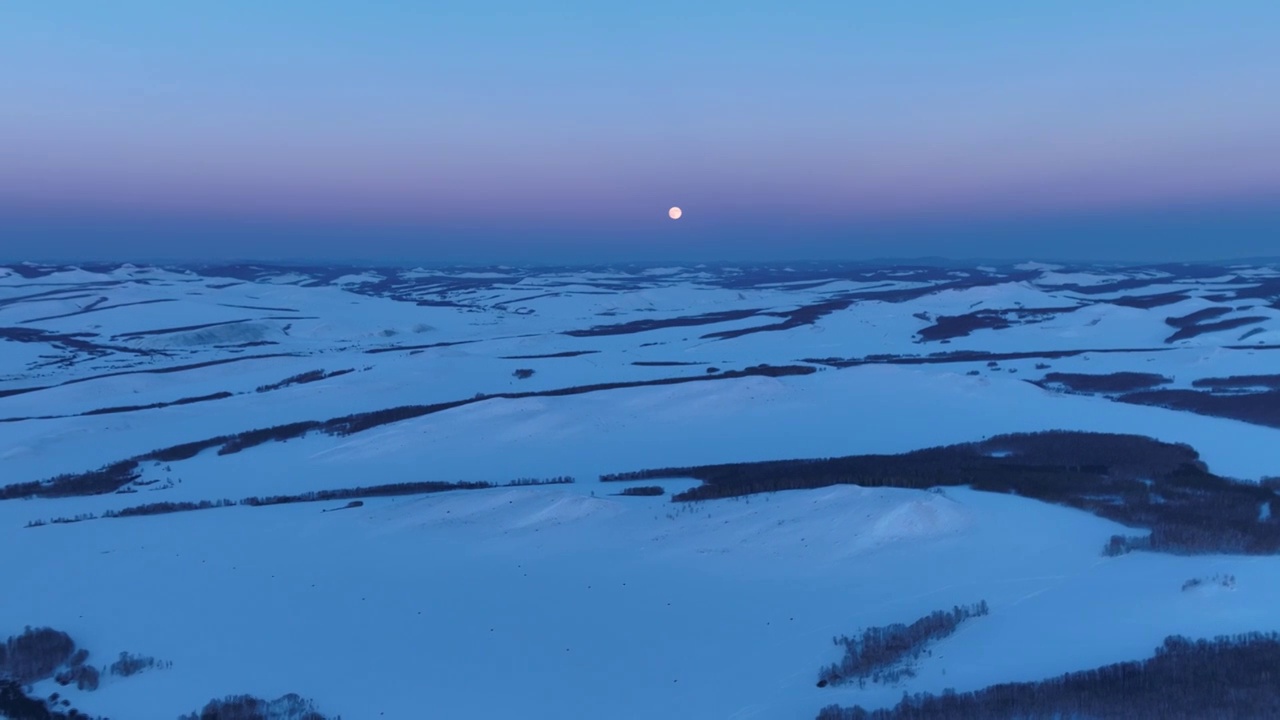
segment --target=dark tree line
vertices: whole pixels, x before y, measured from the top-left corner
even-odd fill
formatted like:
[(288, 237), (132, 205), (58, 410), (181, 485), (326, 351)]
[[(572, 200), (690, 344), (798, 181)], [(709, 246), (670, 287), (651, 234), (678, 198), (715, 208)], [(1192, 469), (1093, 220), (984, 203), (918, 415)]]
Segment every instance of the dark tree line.
[(287, 718), (289, 720), (342, 720), (337, 716), (328, 718), (317, 711), (313, 702), (292, 693), (272, 701), (265, 700), (248, 695), (236, 695), (210, 701), (199, 712), (181, 716), (178, 720), (275, 720)]
[(1260, 392), (1227, 394), (1183, 389), (1163, 389), (1129, 393), (1119, 396), (1117, 400), (1128, 403), (1155, 406), (1210, 416), (1228, 418), (1263, 426), (1280, 428), (1280, 389), (1272, 389)]
[(159, 662), (153, 657), (131, 654), (127, 652), (121, 652), (118, 659), (108, 667), (108, 672), (113, 675), (121, 677), (129, 677), (149, 669), (157, 667), (167, 668), (172, 666), (172, 662)]
[(601, 481), (627, 481), (693, 477), (703, 484), (672, 496), (676, 502), (734, 497), (781, 490), (818, 488), (839, 484), (926, 489), (931, 487), (966, 485), (982, 491), (1010, 493), (1080, 509), (1134, 528), (1150, 530), (1149, 538), (1124, 540), (1115, 550), (1142, 549), (1184, 554), (1229, 552), (1255, 554), (1280, 553), (1280, 495), (1274, 487), (1239, 482), (1211, 474), (1192, 448), (1135, 435), (1054, 431), (999, 436), (980, 442), (926, 449), (895, 455), (862, 455), (837, 458), (757, 462), (646, 470), (602, 476)]
[(267, 384), (257, 387), (255, 391), (261, 393), (277, 390), (294, 385), (310, 383), (351, 373), (355, 369), (346, 369), (329, 372), (320, 369), (297, 374), (275, 383)]
[(1271, 390), (1280, 390), (1280, 374), (1270, 374), (1266, 375), (1253, 375), (1233, 376), (1222, 378), (1202, 378), (1194, 380), (1191, 384), (1193, 387), (1218, 391), (1229, 391), (1259, 388)]
[(775, 366), (762, 364), (738, 370), (732, 370), (710, 375), (705, 374), (636, 381), (615, 382), (523, 392), (481, 393), (467, 399), (424, 405), (409, 405), (333, 418), (325, 421), (304, 421), (257, 429), (170, 446), (114, 463), (98, 470), (60, 475), (47, 480), (12, 484), (0, 487), (0, 500), (36, 497), (63, 497), (112, 493), (139, 477), (138, 468), (142, 462), (174, 462), (191, 458), (203, 451), (218, 448), (219, 454), (230, 454), (269, 442), (280, 442), (303, 437), (313, 432), (321, 432), (334, 436), (347, 436), (389, 424), (416, 418), (491, 399), (515, 399), (568, 396), (609, 390), (651, 386), (660, 386), (757, 376), (778, 377), (812, 374), (818, 370), (811, 366)]
[(68, 700), (55, 701), (61, 708), (51, 709), (48, 703), (37, 698), (30, 697), (25, 693), (22, 685), (14, 681), (0, 678), (0, 716), (12, 720), (90, 720), (90, 716), (86, 715), (71, 707)]
[(987, 309), (956, 316), (938, 316), (933, 319), (934, 324), (921, 330), (917, 334), (923, 341), (933, 341), (965, 337), (978, 330), (984, 329), (999, 330), (1018, 325), (1042, 322), (1053, 318), (1057, 315), (1076, 311), (1085, 305), (1076, 305), (1063, 307), (1043, 308)]
[(1220, 317), (1231, 312), (1231, 308), (1227, 307), (1218, 306), (1206, 308), (1192, 312), (1184, 316), (1176, 316), (1166, 317), (1164, 321), (1168, 326), (1179, 329), (1192, 327), (1205, 321)]
[(907, 695), (895, 707), (877, 710), (829, 706), (820, 712), (817, 720), (1056, 720), (1060, 718), (1089, 718), (1093, 720), (1208, 720), (1280, 717), (1280, 682), (1276, 682), (1280, 663), (1280, 634), (1249, 634), (1194, 641), (1178, 636), (1167, 638), (1152, 658), (1141, 661), (1119, 663), (1036, 682), (997, 684), (975, 692)]
[(1153, 373), (1131, 372), (1118, 372), (1107, 374), (1094, 374), (1053, 372), (1046, 374), (1038, 385), (1060, 386), (1074, 392), (1089, 393), (1121, 393), (1145, 390), (1173, 382), (1173, 378)]
[(952, 634), (967, 619), (987, 615), (990, 609), (984, 600), (970, 606), (956, 606), (950, 611), (936, 611), (909, 624), (897, 623), (885, 626), (867, 628), (854, 637), (842, 636), (833, 638), (833, 644), (844, 647), (844, 655), (841, 660), (820, 670), (818, 686), (839, 685), (855, 681), (894, 682), (904, 677), (914, 676), (914, 669), (902, 663), (918, 658), (928, 645)]
[[(22, 634), (9, 637), (4, 643), (0, 643), (0, 716), (16, 720), (59, 720), (89, 717), (70, 707), (69, 701), (61, 701), (62, 710), (50, 710), (49, 703), (26, 695), (23, 687), (51, 678), (62, 685), (75, 685), (79, 690), (91, 691), (97, 689), (99, 682), (99, 670), (85, 663), (89, 655), (87, 650), (77, 649), (73, 640), (67, 633), (46, 627), (36, 628), (27, 627)], [(57, 703), (56, 694), (50, 702)]]
[(665, 493), (665, 489), (660, 486), (632, 486), (624, 489), (617, 494), (624, 496), (660, 496)]
[(67, 633), (49, 628), (28, 628), (20, 635), (9, 637), (5, 643), (0, 645), (0, 677), (26, 684), (53, 677), (56, 670), (69, 662), (75, 654), (76, 648), (74, 641)]
[(1011, 352), (996, 352), (965, 350), (930, 353), (926, 355), (873, 354), (857, 358), (807, 358), (803, 361), (839, 368), (881, 364), (902, 365), (923, 365), (1039, 359), (1044, 360), (1061, 359), (1090, 354), (1126, 354), (1138, 352), (1164, 352), (1172, 348), (1083, 348), (1072, 350), (1054, 350)]
[[(569, 484), (575, 479), (566, 475), (544, 479), (522, 478), (503, 484), (484, 481), (456, 482), (430, 481), (399, 483), (328, 490), (311, 491), (303, 493), (268, 496), (254, 496), (235, 501), (227, 499), (194, 501), (160, 502), (104, 511), (99, 515), (88, 513), (72, 517), (55, 518), (49, 521), (31, 521), (26, 527), (40, 527), (49, 523), (62, 524), (105, 518), (137, 517), (238, 506), (254, 507), (309, 502), (343, 500), (358, 498), (428, 494), (458, 490), (472, 490), (493, 488)], [(351, 503), (346, 507), (357, 507), (362, 504)]]

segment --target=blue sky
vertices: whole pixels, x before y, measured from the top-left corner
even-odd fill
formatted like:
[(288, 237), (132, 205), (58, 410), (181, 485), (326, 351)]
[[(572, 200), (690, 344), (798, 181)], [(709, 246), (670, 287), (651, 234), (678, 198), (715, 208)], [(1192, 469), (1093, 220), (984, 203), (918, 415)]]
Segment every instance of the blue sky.
[[(557, 262), (640, 259), (767, 259), (906, 256), (1184, 259), (1280, 254), (1280, 8), (1274, 2), (718, 2), (368, 2), (13, 2), (0, 6), (0, 258), (114, 259), (246, 257), (474, 262)], [(680, 221), (665, 218), (671, 204), (686, 209)]]

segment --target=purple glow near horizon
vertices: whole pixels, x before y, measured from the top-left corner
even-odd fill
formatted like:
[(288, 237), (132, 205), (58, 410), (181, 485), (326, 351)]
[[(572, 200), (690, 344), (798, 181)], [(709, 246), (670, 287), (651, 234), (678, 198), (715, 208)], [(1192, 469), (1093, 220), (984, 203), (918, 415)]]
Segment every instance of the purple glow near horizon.
[(616, 235), (620, 257), (633, 237), (665, 229), (665, 209), (676, 203), (690, 212), (679, 230), (689, 242), (733, 244), (725, 237), (754, 228), (789, 234), (907, 226), (1239, 207), (1280, 209), (1280, 94), (1265, 81), (1280, 59), (1267, 27), (1280, 27), (1280, 11), (1260, 2), (1229, 18), (1207, 7), (1163, 10), (1122, 1), (1088, 18), (1064, 1), (1033, 12), (1003, 1), (968, 11), (937, 2), (931, 22), (897, 11), (830, 7), (788, 15), (741, 3), (681, 12), (682, 22), (670, 28), (649, 17), (680, 6), (604, 12), (568, 2), (535, 14), (379, 9), (354, 18), (292, 13), (306, 6), (242, 14), (227, 8), (196, 16), (173, 9), (87, 11), (71, 28), (56, 11), (27, 10), (0, 32), (13, 73), (0, 78), (7, 111), (0, 114), (0, 213), (25, 230), (9, 246), (77, 245), (74, 238), (57, 239), (48, 220), (83, 218), (87, 226), (120, 222), (222, 222), (290, 226), (417, 230), (429, 237), (491, 234), (498, 255), (508, 234), (561, 234), (566, 248)]

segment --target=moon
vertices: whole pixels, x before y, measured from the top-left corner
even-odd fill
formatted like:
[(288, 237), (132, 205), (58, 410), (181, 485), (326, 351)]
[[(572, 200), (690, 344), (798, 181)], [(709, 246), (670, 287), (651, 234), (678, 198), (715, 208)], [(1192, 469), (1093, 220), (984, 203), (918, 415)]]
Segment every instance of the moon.
[(675, 220), (679, 219), (683, 215), (681, 208), (677, 207), (671, 207), (668, 212), (670, 219)]

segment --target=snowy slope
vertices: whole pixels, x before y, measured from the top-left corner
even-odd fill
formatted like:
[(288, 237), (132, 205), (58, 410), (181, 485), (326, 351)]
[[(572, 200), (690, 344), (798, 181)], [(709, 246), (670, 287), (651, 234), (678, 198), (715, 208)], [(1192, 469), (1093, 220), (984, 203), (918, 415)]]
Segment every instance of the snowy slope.
[[(522, 269), (14, 267), (0, 273), (0, 484), (41, 480), (216, 436), (403, 406), (474, 400), (465, 405), (339, 437), (317, 432), (224, 455), (211, 448), (183, 460), (143, 463), (140, 481), (119, 494), (0, 501), (0, 533), (9, 552), (0, 561), (11, 591), (0, 606), (0, 633), (46, 624), (68, 631), (101, 662), (127, 649), (174, 663), (75, 697), (79, 708), (119, 718), (173, 718), (223, 694), (298, 692), (344, 718), (441, 717), (810, 718), (827, 703), (889, 705), (907, 691), (975, 688), (1145, 656), (1164, 636), (1280, 629), (1268, 599), (1280, 591), (1280, 561), (1273, 558), (1100, 556), (1099, 547), (1122, 527), (1077, 511), (957, 488), (938, 493), (846, 486), (681, 505), (662, 497), (619, 497), (597, 475), (647, 467), (903, 451), (1026, 430), (1067, 429), (1138, 433), (1192, 445), (1215, 472), (1248, 480), (1280, 475), (1280, 428), (1037, 388), (1044, 373), (1159, 373), (1184, 390), (1201, 378), (1280, 373), (1280, 277), (1274, 268), (1072, 268), (1033, 264), (983, 269), (842, 267)], [(817, 668), (838, 658), (830, 637), (986, 598), (993, 611), (943, 642), (906, 685), (816, 689)], [(163, 501), (198, 501), (425, 480), (507, 480), (569, 474), (575, 486), (503, 488), (365, 501), (364, 507), (321, 514), (343, 502), (244, 507), (26, 528), (26, 523)], [(1235, 589), (1183, 593), (1183, 582), (1220, 573), (1236, 575)], [(810, 375), (717, 377), (760, 364), (812, 368)], [(1185, 317), (1192, 323), (1243, 323), (1169, 342)], [(289, 385), (284, 380), (317, 371), (341, 374)]]

